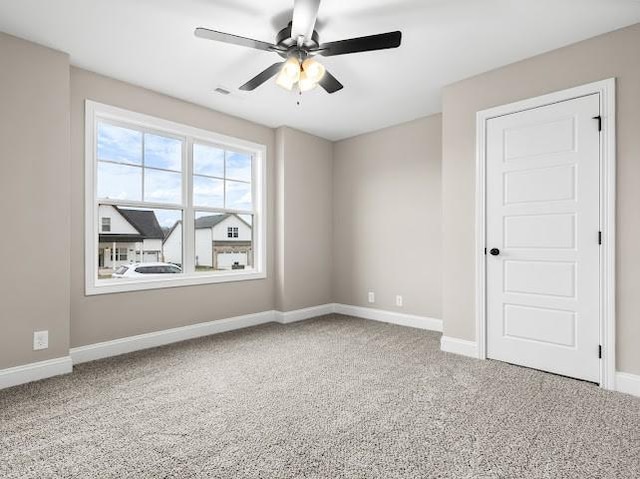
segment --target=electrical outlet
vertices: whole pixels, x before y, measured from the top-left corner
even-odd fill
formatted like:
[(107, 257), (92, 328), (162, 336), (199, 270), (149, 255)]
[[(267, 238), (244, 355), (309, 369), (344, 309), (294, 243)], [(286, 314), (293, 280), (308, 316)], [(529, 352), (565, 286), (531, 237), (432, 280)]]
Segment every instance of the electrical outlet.
[(375, 293), (373, 292), (369, 292), (368, 295), (368, 302), (371, 303), (375, 303)]
[(403, 306), (403, 297), (401, 295), (397, 295), (396, 298), (396, 306), (401, 307)]
[(43, 331), (35, 331), (33, 334), (33, 350), (40, 350), (48, 348), (48, 329)]

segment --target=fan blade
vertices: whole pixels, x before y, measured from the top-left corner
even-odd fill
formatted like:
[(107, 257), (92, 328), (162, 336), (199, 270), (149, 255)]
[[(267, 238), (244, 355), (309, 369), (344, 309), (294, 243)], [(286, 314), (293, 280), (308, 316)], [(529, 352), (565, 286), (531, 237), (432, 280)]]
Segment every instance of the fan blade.
[(400, 47), (402, 34), (399, 31), (380, 34), (321, 44), (317, 52), (324, 56), (331, 56), (371, 51), (395, 48)]
[(252, 91), (258, 87), (277, 74), (280, 70), (284, 63), (285, 62), (279, 62), (272, 65), (257, 75), (239, 88), (240, 90), (247, 91)]
[(195, 32), (195, 36), (201, 38), (237, 45), (256, 49), (266, 51), (277, 51), (281, 49), (275, 45), (265, 42), (235, 35), (216, 31), (204, 28), (196, 28)]
[(297, 42), (299, 37), (302, 36), (307, 40), (311, 39), (311, 36), (314, 30), (320, 3), (320, 0), (294, 0), (291, 37)]
[(340, 90), (344, 87), (336, 78), (327, 71), (326, 71), (319, 83), (320, 86), (324, 89), (330, 94), (334, 93)]

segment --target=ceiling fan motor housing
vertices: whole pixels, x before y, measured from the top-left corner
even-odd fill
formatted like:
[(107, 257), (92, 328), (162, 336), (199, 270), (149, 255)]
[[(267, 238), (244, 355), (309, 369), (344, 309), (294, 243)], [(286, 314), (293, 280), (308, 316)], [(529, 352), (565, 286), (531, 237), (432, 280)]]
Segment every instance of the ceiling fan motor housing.
[(298, 49), (297, 39), (292, 38), (291, 31), (292, 33), (292, 22), (288, 22), (290, 23), (276, 35), (276, 43), (278, 47), (282, 47), (284, 50), (276, 52), (282, 57), (285, 58), (292, 56), (292, 53), (302, 53), (305, 57), (310, 55), (308, 50), (317, 49), (320, 44), (318, 32), (314, 30), (311, 36), (311, 39), (306, 39), (302, 47)]

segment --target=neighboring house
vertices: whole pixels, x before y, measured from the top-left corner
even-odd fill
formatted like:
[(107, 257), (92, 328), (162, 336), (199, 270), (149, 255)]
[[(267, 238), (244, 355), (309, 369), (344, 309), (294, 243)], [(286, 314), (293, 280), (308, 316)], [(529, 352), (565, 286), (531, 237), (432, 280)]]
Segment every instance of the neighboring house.
[(108, 205), (99, 205), (99, 268), (105, 268), (114, 269), (123, 264), (139, 262), (155, 262), (162, 261), (162, 245), (164, 234), (153, 211), (125, 209)]
[[(209, 268), (219, 270), (227, 270), (252, 266), (252, 227), (236, 214), (216, 214), (195, 219), (195, 248), (196, 256), (195, 261), (196, 267), (203, 269)], [(166, 236), (163, 245), (164, 261), (173, 263), (180, 264), (182, 255), (182, 222), (178, 221)]]

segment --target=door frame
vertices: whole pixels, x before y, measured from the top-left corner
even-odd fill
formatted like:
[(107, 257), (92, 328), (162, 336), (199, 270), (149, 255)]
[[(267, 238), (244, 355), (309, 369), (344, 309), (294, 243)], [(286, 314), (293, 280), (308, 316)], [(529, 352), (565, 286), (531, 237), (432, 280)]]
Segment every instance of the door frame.
[(600, 228), (602, 234), (602, 243), (600, 251), (600, 284), (599, 291), (600, 303), (599, 318), (602, 355), (600, 362), (600, 387), (615, 390), (615, 210), (616, 188), (616, 146), (615, 77), (605, 80), (596, 82), (480, 111), (476, 115), (476, 157), (475, 228), (476, 296), (476, 340), (479, 359), (487, 359), (486, 316), (486, 169), (486, 139), (487, 121), (494, 118), (537, 108), (594, 94), (599, 94), (602, 126), (600, 146)]

